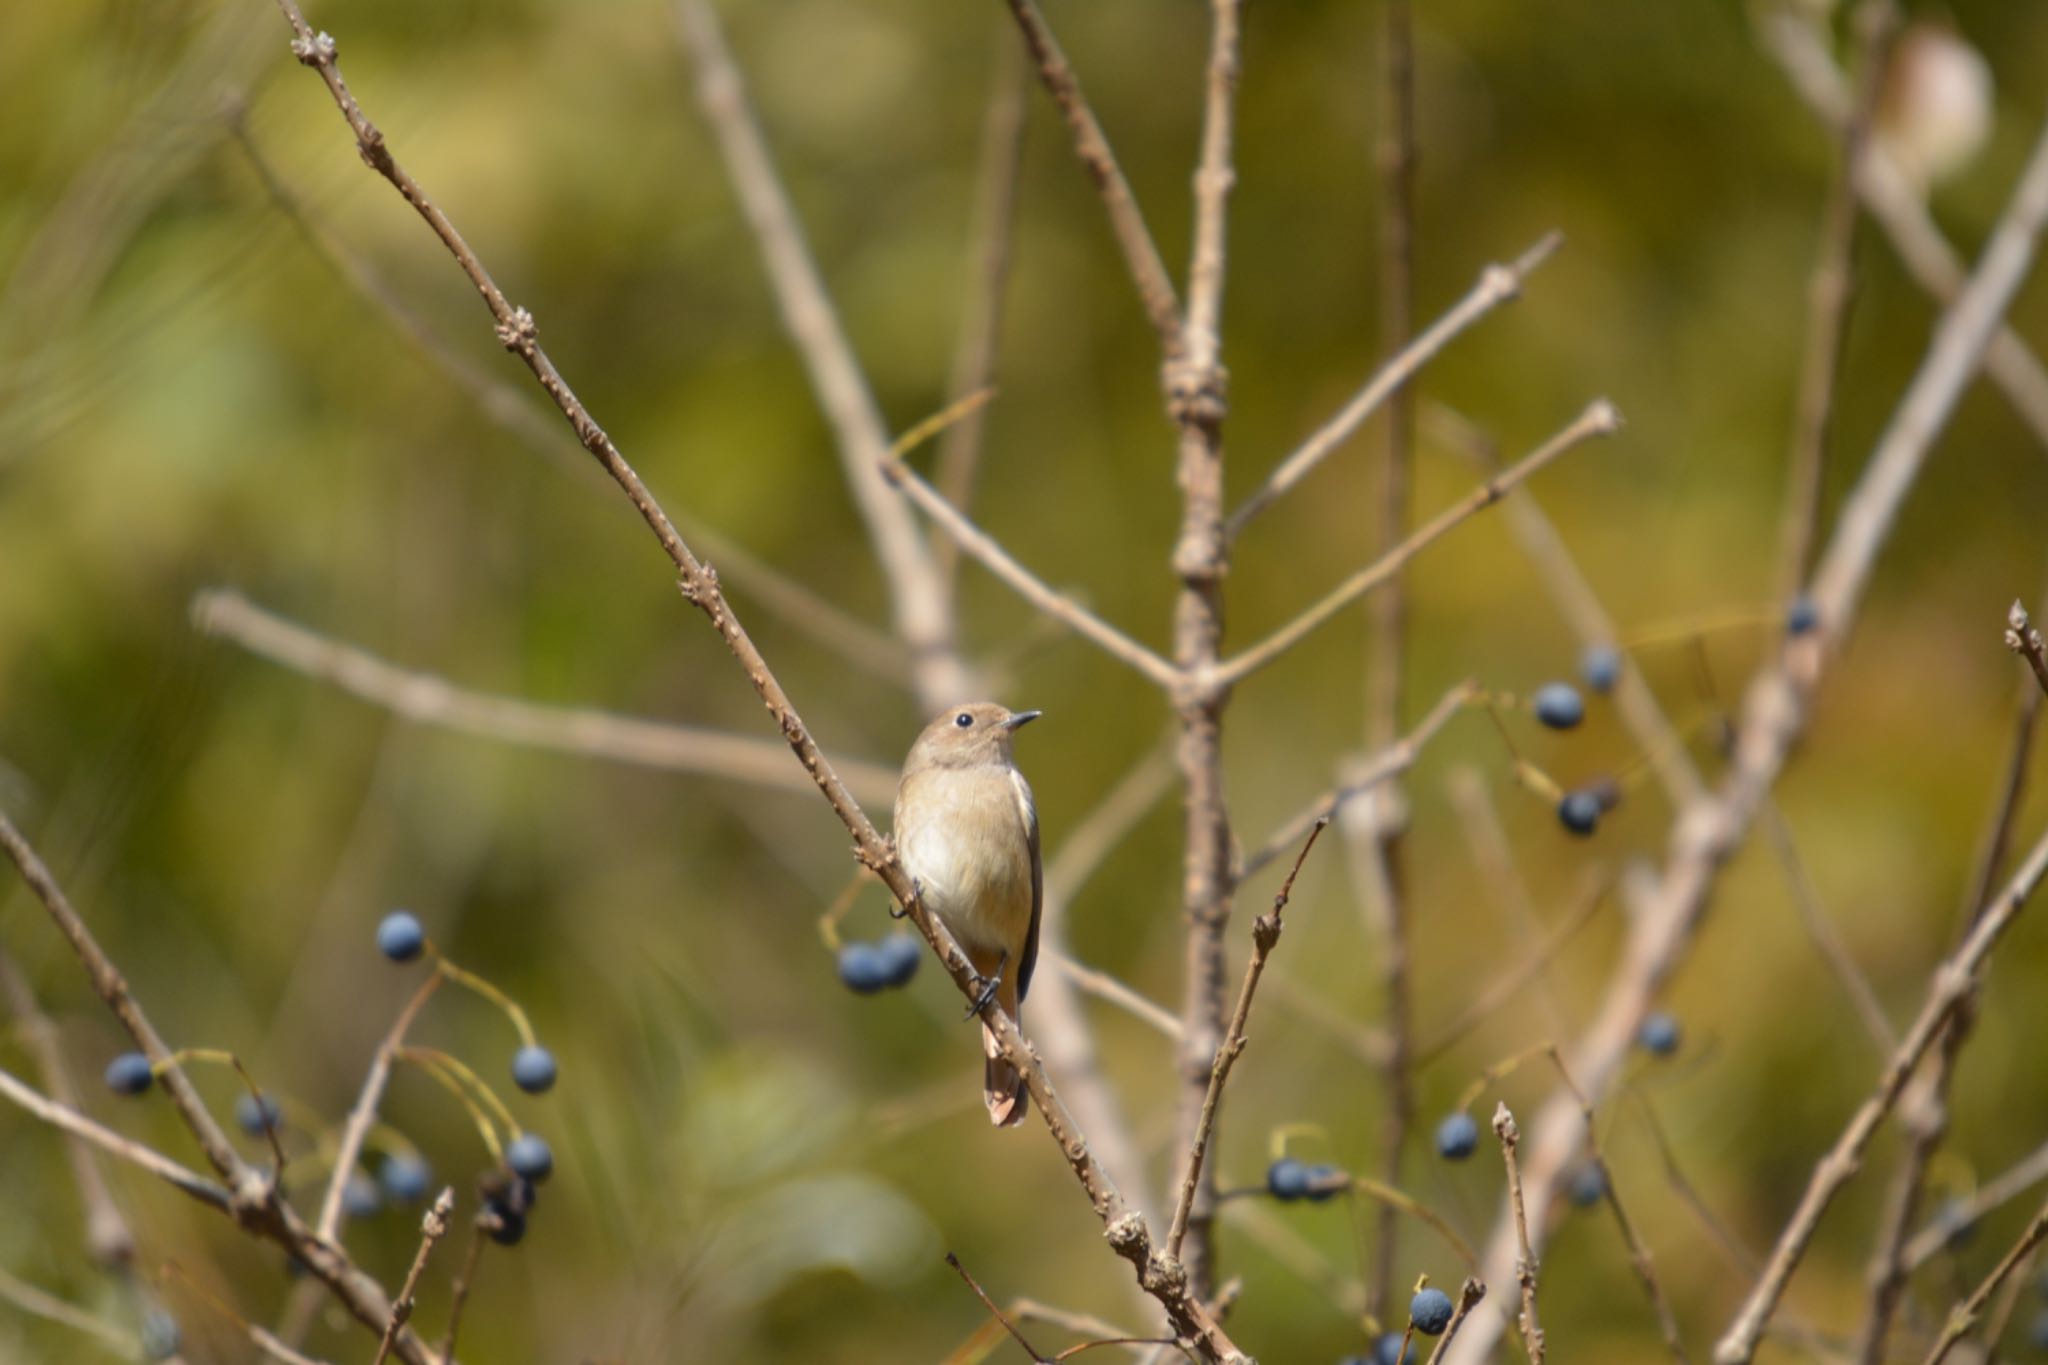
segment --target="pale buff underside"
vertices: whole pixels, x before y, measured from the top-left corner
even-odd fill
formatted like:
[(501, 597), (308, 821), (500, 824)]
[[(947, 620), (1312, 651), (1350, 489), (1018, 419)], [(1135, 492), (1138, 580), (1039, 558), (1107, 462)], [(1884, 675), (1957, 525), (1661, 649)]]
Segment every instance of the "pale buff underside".
[[(1022, 953), (1032, 914), (1033, 889), (1028, 837), (1032, 795), (1022, 776), (1009, 766), (979, 765), (961, 768), (930, 766), (905, 779), (897, 800), (895, 836), (902, 863), (920, 885), (925, 903), (974, 956), (1008, 953), (1013, 968)], [(983, 837), (968, 837), (966, 830), (983, 831)]]

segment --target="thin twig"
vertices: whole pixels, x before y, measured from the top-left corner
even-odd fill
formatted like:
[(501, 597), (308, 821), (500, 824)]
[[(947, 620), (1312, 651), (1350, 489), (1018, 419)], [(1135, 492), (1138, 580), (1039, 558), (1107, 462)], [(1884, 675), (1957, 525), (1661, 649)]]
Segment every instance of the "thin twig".
[(1818, 252), (1808, 290), (1808, 312), (1780, 540), (1779, 585), (1781, 600), (1789, 601), (1802, 584), (1817, 532), (1832, 416), (1855, 285), (1854, 252), (1858, 211), (1855, 177), (1868, 137), (1898, 16), (1893, 0), (1866, 0), (1855, 10), (1858, 74), (1851, 110), (1839, 129), (1837, 157), (1822, 210)]
[(1988, 909), (1966, 941), (1937, 967), (1918, 1016), (1885, 1069), (1873, 1094), (1863, 1103), (1830, 1150), (1817, 1165), (1797, 1209), (1781, 1233), (1762, 1276), (1715, 1350), (1716, 1365), (1741, 1365), (1752, 1357), (1758, 1337), (1802, 1257), (1829, 1202), (1857, 1170), (1865, 1147), (1952, 1012), (1973, 991), (1974, 978), (2048, 870), (2048, 837), (2043, 837), (1999, 899)]
[(1015, 1324), (987, 1294), (954, 1253), (947, 1251), (944, 1258), (982, 1303), (991, 1315), (1005, 1330), (1037, 1365), (1050, 1365), (1049, 1359), (1034, 1347)]
[(86, 1117), (73, 1108), (50, 1099), (6, 1071), (0, 1069), (0, 1096), (64, 1133), (88, 1143), (155, 1176), (202, 1203), (226, 1211), (230, 1205), (230, 1194), (224, 1187), (143, 1144), (132, 1141)]
[(1512, 263), (1487, 265), (1471, 290), (1453, 307), (1380, 368), (1353, 399), (1276, 467), (1263, 483), (1229, 517), (1226, 532), (1233, 540), (1254, 517), (1295, 486), (1347, 439), (1375, 411), (1451, 341), (1499, 305), (1517, 297), (1525, 277), (1552, 255), (1562, 239), (1554, 231), (1540, 239)]
[(346, 1121), (334, 1153), (333, 1165), (316, 1224), (317, 1236), (330, 1241), (337, 1239), (346, 1189), (370, 1130), (375, 1123), (396, 1055), (404, 1047), (406, 1036), (423, 1007), (445, 978), (441, 971), (432, 971), (426, 977), (400, 1011), (374, 1055), (359, 1095)]
[(1143, 1022), (1167, 1038), (1178, 1041), (1182, 1035), (1182, 1022), (1170, 1011), (1146, 997), (1109, 973), (1082, 963), (1063, 952), (1041, 949), (1045, 956), (1079, 990), (1113, 1005)]
[(1338, 785), (1315, 799), (1306, 808), (1283, 823), (1273, 834), (1242, 858), (1237, 874), (1240, 879), (1249, 877), (1293, 847), (1313, 826), (1338, 817), (1347, 805), (1385, 781), (1413, 767), (1424, 747), (1475, 694), (1475, 682), (1468, 680), (1452, 686), (1402, 740), (1369, 760)]
[(2044, 693), (2048, 693), (2048, 648), (2044, 648), (2043, 637), (2033, 625), (2023, 604), (2016, 599), (2009, 610), (2007, 631), (2005, 637), (2008, 647), (2025, 660)]
[[(1964, 260), (1941, 232), (1922, 193), (1910, 183), (1877, 139), (1867, 139), (1856, 172), (1856, 191), (1890, 240), (1902, 263), (1923, 291), (1945, 307), (1952, 307), (1967, 281)], [(1828, 127), (1839, 134), (1853, 115), (1855, 99), (1848, 80), (1837, 67), (1821, 27), (1794, 6), (1772, 9), (1760, 5), (1756, 10), (1762, 44), (1783, 69), (1800, 97)], [(1985, 373), (2005, 394), (2020, 418), (2042, 444), (2048, 446), (2048, 371), (2014, 329), (2002, 323), (1992, 331), (1983, 360)]]
[[(1612, 646), (1621, 638), (1619, 629), (1541, 505), (1533, 488), (1503, 502), (1501, 513), (1564, 619), (1583, 647)], [(1687, 756), (1684, 739), (1671, 724), (1632, 658), (1623, 652), (1621, 673), (1613, 693), (1617, 711), (1674, 807), (1702, 797), (1705, 785)], [(1436, 403), (1424, 409), (1433, 433), (1489, 474), (1501, 467), (1499, 451), (1492, 439), (1465, 418)]]
[[(1411, 1065), (1413, 1018), (1403, 837), (1407, 821), (1399, 780), (1384, 784), (1344, 827), (1347, 859), (1368, 931), (1378, 939), (1387, 1050), (1381, 1070), (1387, 1087), (1382, 1143), (1382, 1176), (1390, 1185), (1401, 1185), (1407, 1141), (1416, 1110)], [(1389, 361), (1405, 352), (1413, 339), (1416, 146), (1414, 48), (1409, 0), (1384, 0), (1379, 55), (1380, 134), (1377, 143), (1380, 178), (1379, 247), (1382, 353)], [(1407, 604), (1404, 584), (1399, 578), (1369, 600), (1364, 736), (1368, 750), (1381, 750), (1398, 739), (1404, 708)], [(1404, 381), (1387, 397), (1378, 493), (1378, 549), (1398, 545), (1408, 532), (1415, 428), (1415, 391)], [(1392, 1291), (1399, 1227), (1395, 1210), (1381, 1207), (1367, 1309), (1379, 1317)]]
[[(244, 122), (231, 111), (229, 124), (275, 205), (340, 277), (473, 403), (480, 415), (577, 480), (577, 486), (605, 491), (605, 473), (589, 462), (574, 433), (554, 422), (522, 392), (491, 374), (444, 339), (366, 259), (326, 229), (255, 144)], [(675, 519), (694, 547), (733, 581), (738, 592), (870, 674), (905, 685), (910, 675), (903, 649), (894, 637), (874, 628), (733, 541), (683, 514)]]
[(1924, 1361), (1924, 1365), (1940, 1365), (1950, 1351), (1977, 1323), (2000, 1286), (2030, 1255), (2048, 1233), (2048, 1206), (2044, 1206), (1993, 1270), (1963, 1302), (1952, 1309), (1939, 1336)]
[[(55, 1026), (41, 1010), (21, 968), (9, 954), (0, 949), (0, 996), (14, 1020), (14, 1031), (40, 1073), (44, 1087), (53, 1103), (77, 1110), (78, 1098)], [(114, 1201), (105, 1178), (85, 1139), (72, 1136), (65, 1146), (83, 1211), (87, 1247), (96, 1263), (125, 1275), (132, 1267), (136, 1242), (128, 1221)]]
[(900, 460), (891, 458), (881, 465), (886, 482), (899, 490), (965, 551), (1042, 612), (1062, 622), (1110, 654), (1166, 689), (1174, 688), (1181, 676), (1173, 664), (1040, 580), (1013, 557), (1002, 546), (939, 496), (936, 491)]
[(1315, 825), (1273, 901), (1271, 912), (1256, 918), (1253, 927), (1253, 947), (1227, 1033), (1215, 1055), (1194, 1140), (1183, 1166), (1182, 1185), (1167, 1239), (1167, 1255), (1179, 1256), (1226, 1080), (1247, 1043), (1246, 1026), (1259, 979), (1283, 929), (1283, 915), (1297, 876), (1308, 855), (1328, 822)]
[(759, 246), (782, 317), (834, 434), (844, 473), (889, 588), (896, 628), (910, 656), (914, 682), (924, 710), (933, 711), (979, 692), (957, 653), (945, 589), (927, 544), (901, 503), (885, 488), (879, 465), (891, 446), (888, 430), (812, 256), (711, 5), (705, 0), (676, 0), (674, 11), (680, 33), (694, 63), (699, 102), (713, 128), (730, 177)]
[[(720, 590), (716, 576), (694, 556), (639, 476), (565, 382), (538, 341), (532, 315), (511, 305), (448, 218), (392, 156), (381, 132), (367, 119), (339, 74), (334, 39), (311, 30), (295, 0), (277, 0), (294, 33), (293, 53), (319, 75), (354, 134), (362, 157), (419, 212), (478, 291), (494, 319), (500, 341), (526, 365), (571, 423), (580, 440), (620, 485), (653, 532), (679, 577), (679, 589), (719, 633), (796, 756), (854, 839), (858, 859), (884, 881), (965, 997), (978, 999), (983, 982), (956, 940), (926, 907), (888, 842), (875, 829), (819, 747)], [(1132, 1265), (1144, 1287), (1165, 1309), (1174, 1330), (1194, 1344), (1207, 1361), (1233, 1361), (1242, 1356), (1187, 1281), (1154, 1262), (1152, 1237), (1143, 1217), (1130, 1208), (1090, 1151), (1088, 1143), (1008, 1014), (990, 1004), (980, 1014), (1006, 1060), (1021, 1073), (1041, 1118), (1086, 1193), (1114, 1251)]]
[(1056, 40), (1036, 0), (1008, 0), (1043, 83), (1070, 129), (1076, 154), (1095, 183), (1145, 311), (1164, 348), (1170, 353), (1181, 347), (1179, 306), (1172, 280), (1113, 151), (1082, 90), (1080, 81)]
[[(466, 689), (432, 673), (400, 667), (364, 650), (280, 617), (227, 588), (196, 593), (191, 606), (192, 621), (202, 633), (229, 641), (280, 666), (331, 685), (416, 724), (431, 725), (504, 742), (673, 771), (695, 773), (788, 790), (811, 790), (813, 781), (788, 763), (786, 746), (770, 740), (624, 716), (591, 708), (553, 706)], [(893, 795), (898, 775), (883, 765), (839, 757), (834, 764), (842, 779), (866, 801), (885, 801)]]
[(1437, 1365), (1456, 1338), (1466, 1319), (1485, 1297), (1486, 1287), (1481, 1281), (1469, 1277), (1464, 1280), (1452, 1318), (1430, 1353), (1426, 1365)]
[(2043, 1144), (1992, 1179), (1986, 1182), (1958, 1206), (1937, 1218), (1913, 1237), (1904, 1250), (1904, 1260), (1908, 1273), (1918, 1269), (1950, 1246), (1957, 1228), (1974, 1225), (1994, 1210), (2009, 1202), (2048, 1177), (2048, 1144)]
[(1355, 600), (1399, 574), (1416, 555), (1461, 523), (1505, 497), (1511, 490), (1571, 449), (1592, 437), (1610, 435), (1621, 428), (1620, 412), (1607, 400), (1596, 400), (1574, 421), (1534, 451), (1492, 478), (1418, 528), (1406, 540), (1351, 576), (1285, 626), (1213, 669), (1212, 682), (1228, 687), (1273, 662)]
[[(1003, 34), (997, 45), (983, 126), (973, 212), (975, 250), (971, 280), (964, 299), (948, 385), (949, 402), (956, 402), (993, 385), (1010, 268), (1013, 226), (1026, 124), (1026, 74), (1018, 49)], [(947, 428), (939, 443), (935, 485), (947, 503), (965, 510), (972, 504), (986, 425), (986, 413), (978, 407)], [(957, 543), (941, 534), (933, 539), (932, 557), (950, 603), (959, 559)]]
[(1760, 823), (1785, 873), (1795, 906), (1807, 933), (1847, 993), (1859, 1021), (1880, 1057), (1898, 1045), (1896, 1032), (1885, 1013), (1868, 978), (1842, 938), (1820, 897), (1803, 859), (1789, 823), (1776, 801), (1766, 794), (1760, 806)]
[(1492, 1126), (1501, 1143), (1507, 1178), (1508, 1195), (1519, 1251), (1512, 1270), (1520, 1286), (1521, 1306), (1517, 1321), (1531, 1365), (1543, 1365), (1545, 1354), (1544, 1336), (1537, 1313), (1536, 1300), (1538, 1262), (1530, 1240), (1518, 1155), (1520, 1133), (1513, 1116), (1504, 1102), (1498, 1102), (1492, 1121)]
[(437, 1349), (437, 1356), (441, 1365), (452, 1365), (462, 1317), (475, 1282), (487, 1235), (480, 1218), (472, 1221), (470, 1242), (461, 1268), (452, 1283), (448, 1321)]
[(1628, 1249), (1632, 1267), (1644, 1288), (1668, 1350), (1680, 1365), (1688, 1365), (1688, 1358), (1679, 1335), (1674, 1314), (1655, 1271), (1653, 1257), (1623, 1205), (1615, 1180), (1599, 1143), (1592, 1102), (1572, 1078), (1561, 1055), (1553, 1045), (1547, 1052), (1564, 1085), (1579, 1103), (1585, 1125), (1587, 1158), (1599, 1172), (1602, 1192)]
[(383, 1365), (396, 1337), (414, 1310), (418, 1285), (432, 1251), (449, 1229), (454, 1203), (453, 1187), (445, 1187), (422, 1218), (420, 1243), (401, 1290), (393, 1305), (390, 1320), (371, 1365)]
[(1419, 1041), (1414, 1052), (1417, 1066), (1425, 1064), (1442, 1055), (1534, 979), (1540, 978), (1560, 950), (1595, 916), (1608, 895), (1609, 878), (1601, 874), (1591, 880), (1574, 913), (1562, 921), (1540, 941), (1521, 950), (1498, 975), (1474, 994), (1464, 1009), (1434, 1033)]
[(114, 1354), (126, 1359), (140, 1358), (141, 1344), (134, 1334), (126, 1332), (70, 1303), (0, 1268), (0, 1297), (27, 1314), (56, 1323), (96, 1338)]

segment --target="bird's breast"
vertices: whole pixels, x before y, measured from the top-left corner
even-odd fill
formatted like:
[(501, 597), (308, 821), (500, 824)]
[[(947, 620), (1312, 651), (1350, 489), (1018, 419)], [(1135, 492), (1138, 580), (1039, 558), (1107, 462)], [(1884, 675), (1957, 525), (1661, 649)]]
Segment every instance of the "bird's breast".
[(918, 883), (926, 903), (956, 935), (971, 944), (1016, 951), (1027, 931), (1032, 907), (1032, 882), (1027, 827), (1017, 788), (1006, 769), (928, 770), (908, 780), (898, 802), (896, 820), (897, 851), (907, 871)]

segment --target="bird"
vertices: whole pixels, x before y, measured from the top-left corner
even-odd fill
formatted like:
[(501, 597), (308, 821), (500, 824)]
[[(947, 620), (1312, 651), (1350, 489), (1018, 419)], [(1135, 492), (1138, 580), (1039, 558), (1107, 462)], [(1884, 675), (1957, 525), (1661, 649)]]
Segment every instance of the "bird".
[[(1036, 965), (1043, 895), (1039, 824), (1032, 790), (1012, 759), (1015, 730), (1041, 716), (1041, 711), (1012, 711), (992, 702), (959, 705), (936, 717), (922, 730), (905, 759), (894, 808), (893, 836), (899, 859), (924, 905), (944, 923), (987, 985), (983, 993), (1016, 1023)], [(993, 1031), (983, 1022), (984, 1100), (991, 1122), (999, 1129), (1021, 1123), (1029, 1109), (1025, 1080), (1002, 1053)]]

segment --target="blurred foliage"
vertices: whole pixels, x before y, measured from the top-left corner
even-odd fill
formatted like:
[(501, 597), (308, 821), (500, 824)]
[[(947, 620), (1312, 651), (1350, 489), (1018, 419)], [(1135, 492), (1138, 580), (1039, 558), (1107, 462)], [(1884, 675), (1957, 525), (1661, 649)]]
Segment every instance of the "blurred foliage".
[[(464, 1338), (475, 1359), (935, 1360), (984, 1319), (938, 1253), (952, 1248), (999, 1300), (1022, 1294), (1136, 1324), (1131, 1292), (1056, 1152), (1034, 1129), (991, 1133), (975, 1100), (975, 1041), (938, 972), (873, 1000), (840, 989), (814, 923), (850, 873), (846, 837), (820, 800), (507, 748), (417, 728), (193, 633), (190, 594), (219, 583), (338, 637), (478, 688), (772, 735), (756, 701), (612, 490), (508, 437), (346, 286), (272, 203), (221, 116), (230, 103), (323, 228), (370, 259), (465, 356), (523, 384), (458, 272), (390, 189), (364, 171), (320, 84), (290, 61), (279, 16), (257, 0), (0, 6), (0, 799), (36, 837), (168, 1036), (234, 1050), (293, 1103), (339, 1119), (412, 976), (375, 956), (372, 926), (392, 904), (526, 1003), (564, 1070), (551, 1097), (513, 1102), (555, 1144), (559, 1169), (522, 1248), (487, 1255)], [(1424, 389), (1520, 451), (1605, 393), (1631, 423), (1534, 484), (1617, 617), (1634, 629), (1769, 605), (1790, 408), (1829, 145), (1730, 3), (1566, 5), (1451, 0), (1418, 7), (1422, 316), (1554, 226), (1567, 243), (1525, 293), (1430, 368)], [(317, 5), (361, 98), (660, 496), (870, 620), (887, 608), (825, 429), (787, 342), (658, 2)], [(2006, 747), (2016, 668), (1997, 640), (2005, 603), (2040, 589), (2048, 464), (1998, 393), (1980, 384), (1928, 466), (1780, 796), (1829, 909), (1895, 1019), (1906, 1019), (1949, 936)], [(902, 428), (940, 406), (965, 279), (979, 121), (996, 44), (1015, 42), (999, 6), (788, 0), (730, 8), (731, 36), (811, 240), (885, 411)], [(1057, 118), (1034, 89), (1007, 323), (976, 514), (1022, 558), (1155, 646), (1167, 642), (1176, 500), (1151, 338)], [(1232, 488), (1243, 491), (1364, 379), (1378, 350), (1373, 5), (1249, 5), (1226, 329)], [(1682, 1057), (1636, 1073), (1692, 1182), (1749, 1246), (1765, 1245), (1877, 1062), (1799, 926), (1776, 867), (1756, 849), (1732, 865), (1670, 1001), (1688, 1032)], [(1669, 812), (1647, 789), (1583, 844), (1512, 784), (1498, 736), (1476, 715), (1456, 721), (1414, 775), (1411, 856), (1420, 1018), (1443, 1022), (1515, 955), (1443, 793), (1455, 765), (1483, 771), (1543, 917), (1565, 916), (1586, 868), (1659, 853)], [(1058, 1), (1051, 10), (1171, 262), (1185, 260), (1206, 9), (1193, 0)], [(1569, 672), (1578, 652), (1497, 518), (1480, 518), (1415, 565), (1411, 697), (1418, 707), (1461, 676), (1517, 690)], [(1360, 731), (1362, 618), (1353, 614), (1238, 691), (1227, 732), (1232, 814), (1250, 843), (1322, 788)], [(1146, 684), (1066, 638), (1026, 650), (1003, 697), (1048, 712), (1021, 746), (1052, 848), (1157, 737), (1167, 717)], [(1275, 1125), (1320, 1124), (1331, 1158), (1378, 1169), (1380, 1083), (1324, 1031), (1265, 1001), (1217, 1151), (1226, 1185), (1257, 1179)], [(1964, 1191), (2048, 1134), (2034, 1045), (2048, 1023), (2048, 928), (2024, 920), (1995, 968), (1936, 1183)], [(1243, 539), (1228, 587), (1233, 639), (1256, 639), (1369, 554), (1370, 435)], [(1074, 951), (1163, 1002), (1178, 1000), (1177, 833), (1168, 798), (1088, 885), (1071, 915)], [(1966, 253), (1982, 241), (2035, 134), (2048, 77), (2048, 7), (1964, 0), (1941, 12), (1989, 56), (1999, 85), (1993, 141), (1934, 204)], [(13, 1113), (0, 1120), (0, 1265), (132, 1326), (89, 1265), (55, 1136)], [(1872, 231), (1848, 346), (1830, 503), (1848, 485), (1923, 349), (1933, 312)], [(1544, 1321), (1560, 1359), (1642, 1361), (1654, 1330), (1607, 1220), (1568, 1216), (1544, 1265)], [(1606, 1117), (1609, 1154), (1696, 1345), (1719, 1328), (1745, 1286), (1674, 1191), (1633, 1104)], [(762, 611), (733, 574), (733, 599), (824, 742), (893, 763), (921, 719), (906, 698)], [(1269, 1361), (1332, 1360), (1365, 1340), (1285, 1247), (1232, 1220), (1222, 1254), (1248, 1284), (1232, 1330)], [(147, 1268), (173, 1260), (255, 1321), (274, 1321), (291, 1290), (284, 1269), (214, 1216), (123, 1170)], [(1377, 968), (1335, 855), (1306, 870), (1274, 976), (1362, 1022), (1378, 1018)], [(123, 1043), (37, 908), (7, 882), (0, 922), (87, 1081)], [(1890, 1138), (1826, 1224), (1791, 1302), (1831, 1329), (1854, 1323)], [(1670, 711), (1692, 731), (1735, 699), (1769, 632), (1751, 628), (1642, 656)], [(1091, 1007), (1107, 1064), (1162, 1172), (1171, 1158), (1168, 1050), (1126, 1015)], [(387, 1112), (465, 1194), (484, 1155), (445, 1095), (401, 1073)], [(1425, 1119), (1541, 1024), (1527, 996), (1419, 1076)], [(1409, 1184), (1477, 1241), (1493, 1218), (1500, 1171), (1486, 1150), (1462, 1167), (1415, 1155)], [(1341, 1280), (1358, 1277), (1364, 1205), (1259, 1211)], [(1569, 778), (1628, 763), (1628, 738), (1603, 705), (1569, 738), (1515, 730), (1529, 757)], [(517, 1040), (490, 1009), (449, 992), (420, 1030), (498, 1078)], [(1547, 974), (1565, 1020), (1582, 1023), (1621, 938), (1605, 911)], [(970, 567), (962, 627), (977, 656), (1033, 635), (1029, 609)], [(2023, 1214), (2009, 1209), (1919, 1287), (1922, 1327), (1991, 1264)], [(89, 1086), (92, 1112), (189, 1159), (161, 1101), (119, 1102)], [(366, 1267), (396, 1283), (415, 1225), (390, 1214), (348, 1232)], [(78, 1337), (3, 1311), (0, 1356), (73, 1359)], [(192, 1359), (245, 1358), (223, 1321), (172, 1285)], [(1416, 506), (1440, 507), (1472, 481), (1456, 456), (1425, 442)], [(1438, 1240), (1411, 1228), (1395, 1279), (1461, 1273)], [(2035, 281), (2012, 314), (2021, 333), (2048, 342), (2048, 285)], [(309, 1348), (359, 1357), (361, 1333), (324, 1319)], [(444, 1250), (420, 1313), (438, 1329), (454, 1257)], [(879, 934), (883, 902), (868, 891), (848, 928)], [(1532, 1107), (1550, 1080), (1521, 1075), (1503, 1093)]]

